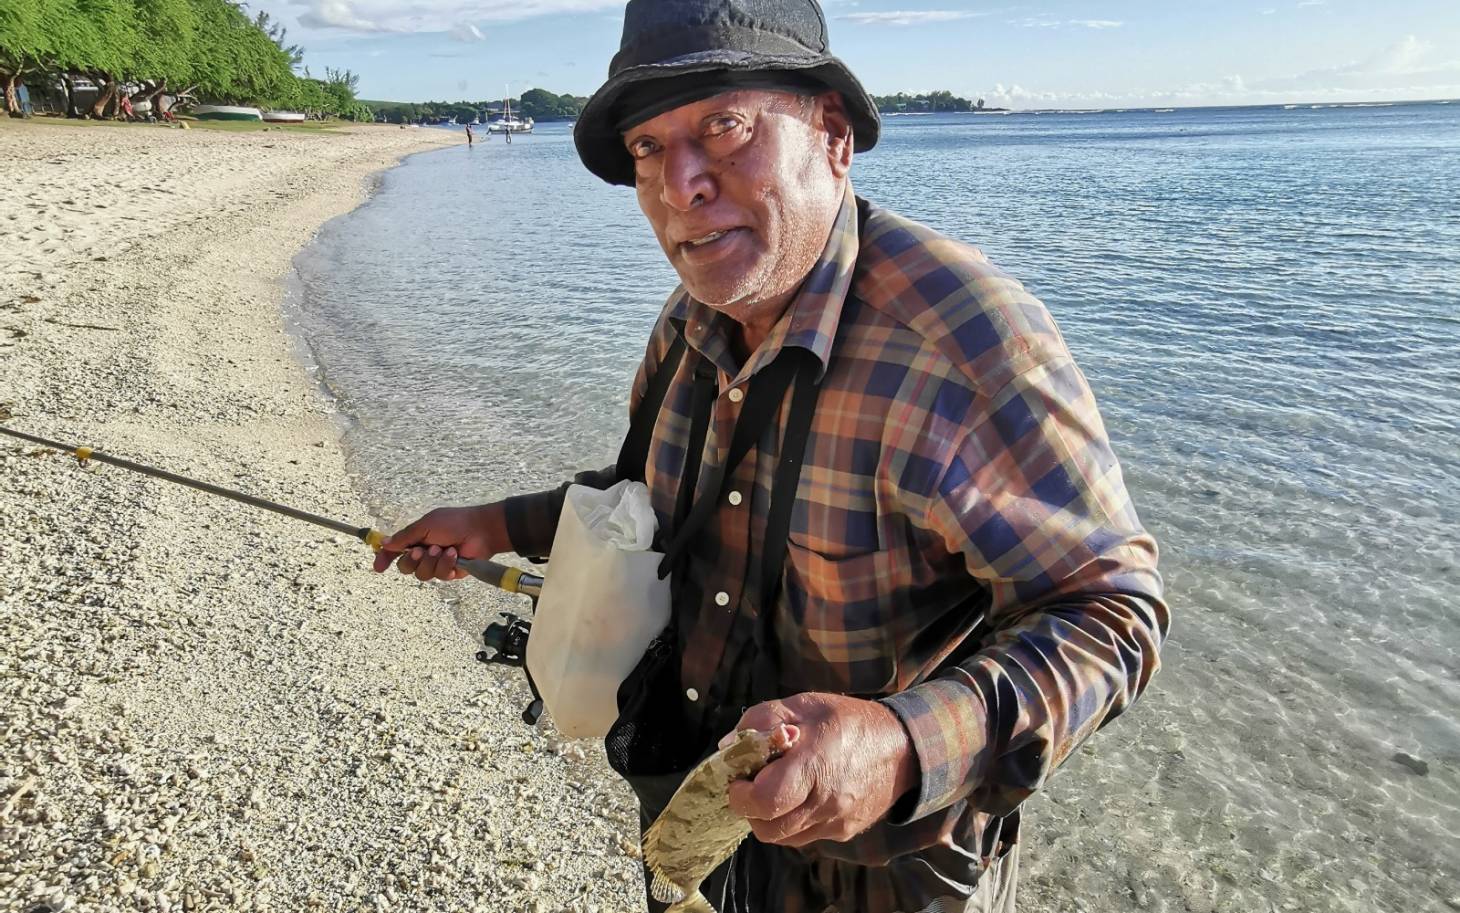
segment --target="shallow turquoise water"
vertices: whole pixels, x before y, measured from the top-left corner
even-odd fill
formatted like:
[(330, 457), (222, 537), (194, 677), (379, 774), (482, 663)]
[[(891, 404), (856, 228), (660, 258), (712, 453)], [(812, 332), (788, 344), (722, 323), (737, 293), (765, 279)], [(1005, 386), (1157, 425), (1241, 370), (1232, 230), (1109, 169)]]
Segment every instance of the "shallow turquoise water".
[[(1151, 852), (1208, 852), (1199, 823), (1217, 812), (1233, 818), (1239, 871), (1273, 871), (1291, 885), (1324, 860), (1350, 876), (1313, 878), (1301, 909), (1442, 909), (1460, 881), (1460, 616), (1454, 608), (1460, 567), (1460, 104), (890, 119), (881, 146), (855, 163), (853, 181), (860, 194), (979, 246), (1047, 302), (1096, 390), (1143, 518), (1160, 540), (1177, 629), (1152, 700), (1102, 739), (1095, 781), (1130, 798), (1156, 790), (1167, 813), (1125, 823), (1150, 837)], [(359, 478), (389, 517), (546, 486), (579, 468), (610, 463), (624, 428), (627, 385), (661, 301), (676, 282), (627, 190), (598, 184), (578, 164), (565, 128), (548, 124), (535, 136), (419, 155), (386, 175), (371, 202), (327, 227), (301, 259), (293, 313), (344, 413)], [(1151, 767), (1174, 751), (1183, 776), (1132, 784), (1104, 772)], [(1423, 777), (1394, 759), (1400, 751), (1429, 765)]]

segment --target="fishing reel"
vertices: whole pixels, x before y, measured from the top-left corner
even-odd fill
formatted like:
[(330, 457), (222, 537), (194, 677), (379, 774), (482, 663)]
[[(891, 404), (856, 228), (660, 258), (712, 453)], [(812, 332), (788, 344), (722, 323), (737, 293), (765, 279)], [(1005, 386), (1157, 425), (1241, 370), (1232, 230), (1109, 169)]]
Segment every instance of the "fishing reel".
[(482, 636), (485, 649), (476, 653), (477, 661), (489, 664), (498, 664), (522, 668), (527, 680), (533, 699), (520, 717), (528, 726), (535, 726), (541, 717), (544, 707), (544, 702), (526, 666), (526, 650), (531, 627), (531, 623), (512, 613), (501, 612), (502, 621), (494, 622), (485, 629)]
[(525, 668), (526, 650), (531, 624), (513, 613), (501, 612), (501, 616), (505, 621), (491, 623), (482, 634), (486, 650), (480, 651), (475, 655), (478, 660), (485, 663), (494, 663)]

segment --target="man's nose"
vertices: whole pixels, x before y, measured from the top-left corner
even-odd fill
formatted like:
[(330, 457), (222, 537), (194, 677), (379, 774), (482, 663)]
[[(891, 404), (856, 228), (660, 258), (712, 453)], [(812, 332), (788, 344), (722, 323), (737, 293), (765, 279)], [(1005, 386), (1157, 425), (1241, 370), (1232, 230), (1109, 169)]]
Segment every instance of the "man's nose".
[(675, 143), (664, 150), (662, 197), (666, 205), (676, 210), (687, 211), (712, 200), (716, 192), (715, 182), (709, 173), (707, 157), (700, 145), (692, 143)]

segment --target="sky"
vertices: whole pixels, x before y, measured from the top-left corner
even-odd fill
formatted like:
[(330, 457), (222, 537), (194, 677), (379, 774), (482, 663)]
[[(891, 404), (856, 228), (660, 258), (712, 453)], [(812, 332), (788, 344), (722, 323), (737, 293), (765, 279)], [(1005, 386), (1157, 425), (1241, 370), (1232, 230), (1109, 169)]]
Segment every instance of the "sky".
[[(1460, 3), (1450, 0), (1082, 0), (1012, 3), (942, 0), (824, 0), (832, 47), (874, 95), (942, 89), (1009, 108), (1138, 107), (1460, 98)], [(327, 65), (360, 73), (362, 98), (404, 101), (487, 99), (535, 87), (587, 96), (602, 82), (621, 35), (622, 0), (250, 0), (250, 9), (268, 11), (289, 29), (289, 40), (305, 46), (305, 63), (319, 76)]]

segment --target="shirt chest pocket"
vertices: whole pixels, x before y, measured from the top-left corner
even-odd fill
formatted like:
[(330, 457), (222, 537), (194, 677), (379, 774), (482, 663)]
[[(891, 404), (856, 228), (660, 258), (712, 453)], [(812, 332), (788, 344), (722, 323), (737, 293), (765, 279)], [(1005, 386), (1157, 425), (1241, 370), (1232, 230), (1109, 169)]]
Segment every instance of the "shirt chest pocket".
[(843, 557), (829, 557), (797, 543), (794, 536), (788, 544), (783, 616), (778, 619), (778, 633), (784, 677), (799, 690), (816, 690), (868, 696), (884, 694), (895, 685), (898, 667), (896, 622), (900, 614), (898, 602), (904, 592), (894, 553), (881, 550)]

